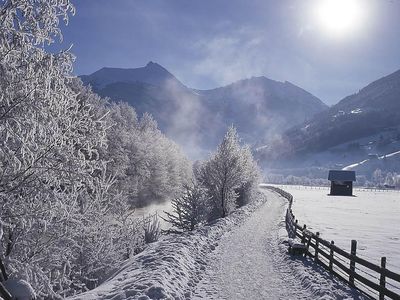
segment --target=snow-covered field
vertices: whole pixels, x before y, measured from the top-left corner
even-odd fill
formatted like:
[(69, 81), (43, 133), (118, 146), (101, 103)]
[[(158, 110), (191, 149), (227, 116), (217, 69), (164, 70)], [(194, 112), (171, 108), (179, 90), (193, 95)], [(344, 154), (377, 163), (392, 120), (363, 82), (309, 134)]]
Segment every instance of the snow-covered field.
[[(165, 215), (164, 211), (168, 212), (172, 212), (172, 208), (171, 201), (164, 201), (166, 202), (152, 204), (145, 207), (140, 208), (136, 208), (134, 213), (133, 216), (140, 219), (147, 216), (157, 214), (158, 216), (165, 217)], [(166, 229), (170, 228), (170, 224), (165, 221), (161, 218), (159, 218), (160, 224), (161, 229)]]
[(379, 265), (381, 256), (387, 257), (387, 268), (400, 274), (400, 191), (393, 191), (354, 189), (354, 197), (328, 196), (329, 188), (315, 188), (300, 186), (278, 186), (294, 196), (293, 212), (301, 225), (306, 224), (308, 229), (314, 232), (319, 232), (322, 238), (329, 241), (333, 240), (337, 246), (350, 252), (351, 239), (357, 240), (357, 255)]
[(307, 224), (307, 228), (314, 232), (319, 231), (323, 239), (330, 240), (334, 240), (336, 245), (344, 249), (350, 250), (351, 239), (356, 239), (358, 244), (357, 251), (360, 256), (366, 256), (375, 259), (378, 264), (382, 256), (386, 256), (388, 265), (397, 266), (400, 274), (400, 228), (399, 224), (400, 212), (400, 191), (376, 191), (360, 190), (356, 189), (354, 193), (356, 197), (328, 196), (329, 188), (315, 188), (296, 186), (282, 186), (282, 188), (294, 196), (293, 211), (300, 224)]

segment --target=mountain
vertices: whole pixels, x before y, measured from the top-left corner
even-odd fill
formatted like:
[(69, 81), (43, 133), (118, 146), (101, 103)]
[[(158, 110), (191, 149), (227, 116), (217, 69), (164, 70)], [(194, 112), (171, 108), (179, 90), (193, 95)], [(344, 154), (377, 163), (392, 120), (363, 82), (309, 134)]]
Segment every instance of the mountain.
[(312, 119), (289, 129), (282, 134), (277, 141), (271, 143), (258, 154), (266, 160), (273, 158), (285, 162), (289, 161), (292, 163), (297, 160), (303, 163), (307, 162), (307, 157), (312, 157), (313, 162), (319, 156), (322, 161), (321, 153), (332, 162), (345, 164), (358, 159), (362, 160), (369, 154), (373, 153), (383, 155), (400, 149), (400, 70), (368, 85), (357, 93), (347, 97), (327, 110), (315, 115)]
[(179, 81), (170, 73), (164, 68), (156, 63), (150, 62), (144, 67), (134, 69), (112, 68), (105, 67), (97, 71), (90, 75), (84, 75), (80, 76), (81, 80), (86, 84), (91, 84), (94, 90), (100, 90), (106, 87), (111, 84), (120, 83), (143, 83), (155, 86), (162, 86), (167, 81), (171, 80), (179, 83)]
[(183, 146), (192, 158), (202, 157), (216, 146), (230, 124), (236, 125), (239, 133), (245, 142), (255, 145), (261, 141), (268, 140), (293, 126), (304, 122), (328, 108), (322, 101), (304, 90), (289, 82), (279, 82), (263, 77), (255, 77), (239, 81), (223, 87), (209, 90), (198, 90), (187, 87), (183, 84), (173, 75), (157, 63), (150, 62), (145, 67), (133, 69), (104, 68), (89, 75), (80, 76), (85, 85), (91, 85), (94, 91), (104, 97), (108, 97), (115, 101), (125, 101), (132, 105), (140, 115), (146, 112), (152, 114), (163, 132)]
[(227, 124), (235, 124), (241, 134), (242, 138), (248, 142), (253, 144), (257, 141), (271, 137), (295, 124), (299, 124), (310, 118), (315, 114), (324, 110), (328, 107), (320, 100), (314, 96), (289, 82), (280, 82), (269, 79), (265, 77), (254, 77), (249, 79), (241, 80), (230, 85), (215, 89), (204, 91), (198, 91), (203, 101), (212, 112), (219, 112), (223, 121)]

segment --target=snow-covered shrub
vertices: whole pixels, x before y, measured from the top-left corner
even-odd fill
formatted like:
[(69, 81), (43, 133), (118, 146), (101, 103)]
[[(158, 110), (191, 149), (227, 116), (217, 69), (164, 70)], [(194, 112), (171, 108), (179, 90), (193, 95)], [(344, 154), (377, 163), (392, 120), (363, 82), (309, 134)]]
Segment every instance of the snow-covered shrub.
[(210, 200), (205, 189), (205, 188), (194, 182), (191, 184), (186, 184), (182, 195), (172, 200), (171, 203), (173, 209), (172, 213), (166, 212), (164, 211), (166, 217), (164, 220), (170, 223), (174, 228), (185, 231), (191, 231), (195, 229), (197, 225), (206, 220), (208, 212), (208, 208), (207, 206)]
[(236, 130), (232, 125), (228, 130), (217, 150), (208, 160), (204, 162), (197, 173), (199, 182), (206, 188), (211, 200), (212, 209), (208, 219), (224, 217), (235, 209), (238, 205), (242, 205), (248, 202), (249, 196), (254, 188), (258, 185), (260, 174), (259, 169), (254, 159), (248, 146), (242, 147)]

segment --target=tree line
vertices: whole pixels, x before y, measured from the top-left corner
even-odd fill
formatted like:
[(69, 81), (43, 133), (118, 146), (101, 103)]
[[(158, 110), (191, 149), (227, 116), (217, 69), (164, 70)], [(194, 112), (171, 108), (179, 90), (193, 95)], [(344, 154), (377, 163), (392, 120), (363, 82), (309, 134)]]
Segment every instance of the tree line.
[(21, 278), (30, 283), (39, 298), (58, 299), (93, 288), (113, 271), (121, 262), (130, 257), (142, 248), (152, 227), (148, 219), (140, 221), (132, 217), (134, 207), (176, 196), (192, 175), (191, 165), (176, 144), (167, 138), (158, 130), (156, 122), (148, 114), (138, 118), (134, 109), (123, 103), (112, 103), (95, 95), (90, 88), (84, 86), (72, 73), (74, 57), (69, 50), (51, 54), (47, 49), (62, 38), (59, 22), (66, 21), (76, 10), (68, 0), (6, 0), (0, 2), (0, 283), (12, 278)]

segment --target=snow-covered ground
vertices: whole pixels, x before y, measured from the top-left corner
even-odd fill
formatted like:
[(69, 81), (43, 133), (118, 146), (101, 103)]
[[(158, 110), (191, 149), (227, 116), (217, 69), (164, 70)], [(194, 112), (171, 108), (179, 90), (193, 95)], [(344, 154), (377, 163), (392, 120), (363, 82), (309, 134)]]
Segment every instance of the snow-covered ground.
[(257, 201), (238, 210), (227, 217), (193, 232), (180, 235), (167, 235), (157, 242), (152, 244), (143, 252), (126, 262), (114, 276), (94, 290), (72, 298), (76, 300), (83, 299), (231, 299), (364, 299), (359, 294), (323, 271), (308, 258), (299, 257), (293, 258), (287, 254), (287, 246), (283, 243), (287, 238), (284, 221), (284, 213), (287, 206), (286, 199), (265, 189)]
[[(354, 197), (328, 196), (329, 188), (314, 188), (299, 186), (278, 186), (294, 196), (293, 207), (293, 212), (301, 225), (306, 224), (308, 229), (314, 232), (320, 232), (321, 238), (329, 241), (333, 240), (337, 246), (350, 252), (351, 239), (357, 240), (357, 255), (380, 266), (380, 257), (387, 257), (387, 268), (400, 274), (400, 227), (399, 223), (400, 209), (400, 191), (388, 190), (376, 190), (354, 189)], [(397, 287), (396, 292), (400, 293), (400, 284), (392, 282)]]
[[(168, 212), (172, 212), (172, 208), (171, 201), (164, 201), (166, 202), (158, 203), (150, 204), (150, 205), (140, 208), (136, 208), (133, 217), (141, 219), (142, 218), (151, 215), (157, 214), (158, 216), (165, 217), (165, 215), (164, 211)], [(159, 218), (160, 224), (161, 229), (166, 229), (170, 228), (170, 224), (165, 221), (161, 218)]]
[(258, 210), (241, 226), (223, 236), (216, 250), (207, 258), (208, 266), (206, 274), (194, 291), (192, 299), (363, 299), (363, 297), (343, 283), (329, 275), (315, 264), (309, 258), (289, 256), (287, 252), (287, 246), (284, 242), (287, 238), (284, 222), (284, 215), (287, 205), (286, 199), (271, 192), (267, 192), (269, 201)]
[(400, 274), (400, 228), (399, 224), (400, 208), (400, 191), (381, 191), (357, 189), (354, 192), (355, 197), (328, 196), (329, 188), (315, 188), (296, 186), (281, 186), (284, 190), (290, 193), (294, 196), (293, 211), (300, 224), (307, 224), (307, 228), (314, 232), (319, 231), (323, 239), (330, 240), (334, 240), (336, 245), (346, 250), (350, 250), (351, 239), (355, 239), (358, 243), (358, 254), (361, 256), (367, 256), (374, 259), (377, 264), (382, 256), (387, 256), (388, 266), (398, 267), (397, 270)]
[(215, 250), (221, 237), (227, 232), (240, 225), (261, 205), (267, 200), (261, 192), (256, 200), (251, 204), (239, 209), (229, 216), (210, 225), (202, 227), (192, 232), (179, 235), (173, 234), (164, 236), (158, 241), (149, 245), (145, 250), (128, 261), (107, 281), (94, 290), (69, 298), (74, 300), (109, 299), (138, 299), (142, 300), (149, 299), (187, 299), (191, 297), (191, 292), (202, 277), (207, 265), (205, 260), (209, 253)]

